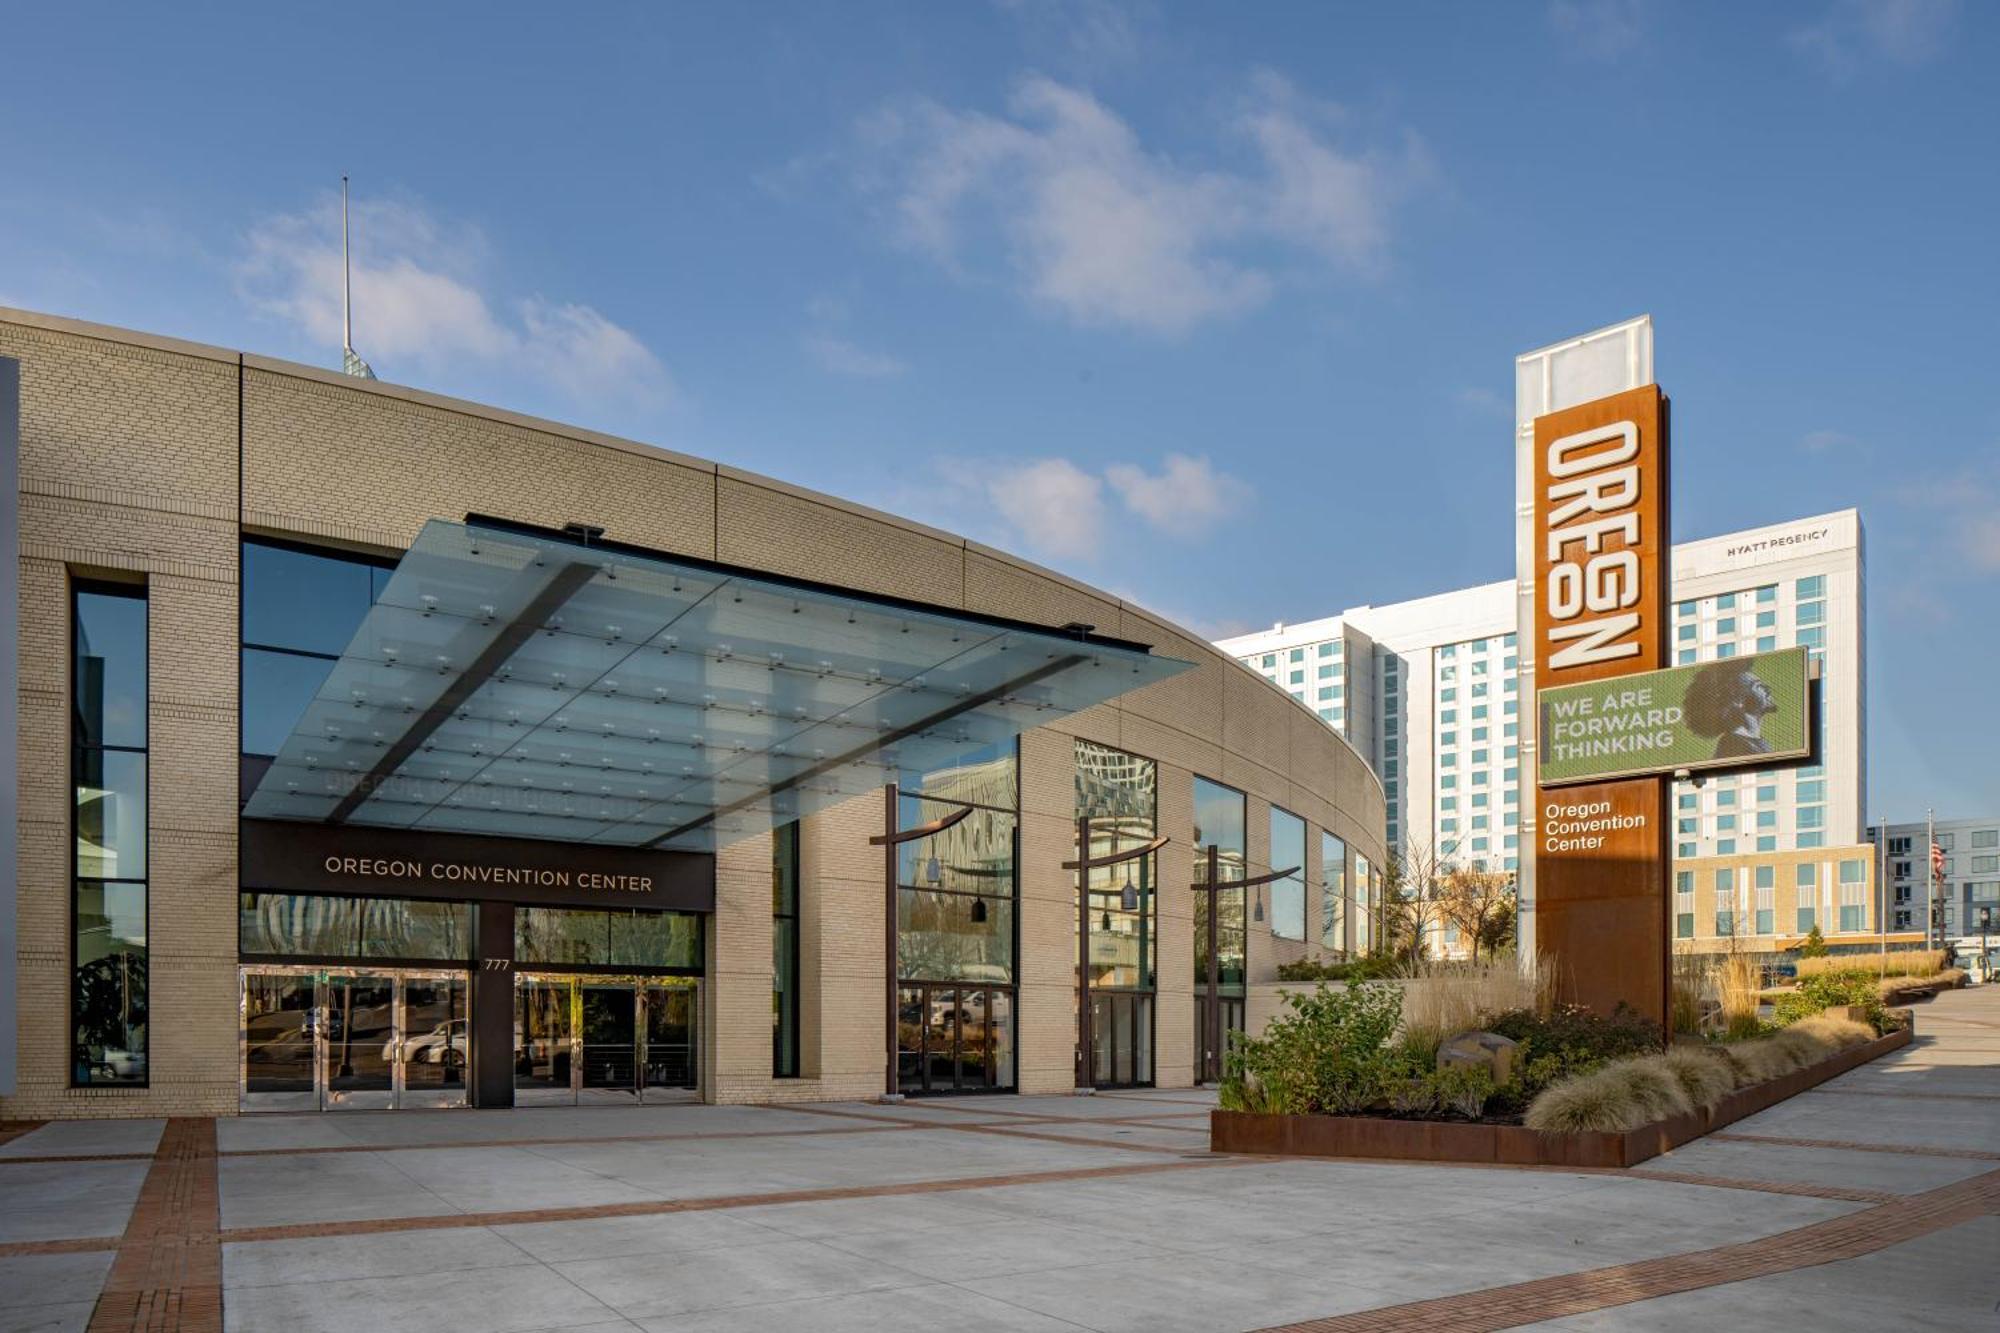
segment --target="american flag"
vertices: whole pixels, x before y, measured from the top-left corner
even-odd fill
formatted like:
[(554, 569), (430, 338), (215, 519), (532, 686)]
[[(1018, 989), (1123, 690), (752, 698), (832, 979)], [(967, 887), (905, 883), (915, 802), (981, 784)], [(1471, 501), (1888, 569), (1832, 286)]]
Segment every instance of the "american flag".
[(1946, 875), (1945, 851), (1938, 843), (1932, 842), (1930, 849), (1931, 868), (1934, 878), (1941, 879)]

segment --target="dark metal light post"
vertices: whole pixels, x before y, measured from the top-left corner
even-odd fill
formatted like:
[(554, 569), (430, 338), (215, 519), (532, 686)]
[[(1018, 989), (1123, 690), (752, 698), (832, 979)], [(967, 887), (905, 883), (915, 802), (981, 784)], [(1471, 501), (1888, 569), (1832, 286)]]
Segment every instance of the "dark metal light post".
[(905, 831), (899, 829), (899, 793), (897, 783), (885, 784), (885, 833), (869, 838), (870, 844), (885, 848), (885, 960), (886, 1040), (887, 1054), (884, 1098), (899, 1101), (898, 1065), (899, 1049), (899, 846), (933, 836), (958, 824), (973, 812), (965, 805), (948, 815)]
[(1302, 869), (1298, 866), (1225, 883), (1219, 880), (1219, 845), (1212, 843), (1207, 848), (1207, 881), (1191, 884), (1191, 891), (1208, 894), (1205, 994), (1203, 1021), (1204, 1049), (1200, 1068), (1201, 1081), (1218, 1081), (1222, 1072), (1222, 1030), (1219, 997), (1219, 901), (1217, 896), (1223, 889), (1252, 889), (1286, 878)]
[(1077, 871), (1078, 931), (1078, 974), (1077, 981), (1078, 1025), (1076, 1067), (1076, 1087), (1079, 1092), (1095, 1091), (1090, 1076), (1092, 1032), (1089, 978), (1089, 872), (1094, 869), (1130, 862), (1154, 853), (1171, 840), (1163, 835), (1136, 848), (1099, 858), (1091, 857), (1091, 816), (1079, 816), (1077, 820), (1078, 858), (1061, 862), (1062, 868)]

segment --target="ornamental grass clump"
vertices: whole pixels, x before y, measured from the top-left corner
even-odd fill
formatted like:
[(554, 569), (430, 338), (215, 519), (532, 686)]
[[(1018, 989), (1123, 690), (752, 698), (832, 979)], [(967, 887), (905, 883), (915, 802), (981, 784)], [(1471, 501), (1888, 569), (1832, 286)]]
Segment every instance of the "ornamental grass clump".
[(1872, 954), (1853, 953), (1835, 956), (1801, 957), (1796, 966), (1796, 975), (1801, 982), (1813, 976), (1859, 973), (1877, 976), (1926, 978), (1938, 975), (1949, 967), (1951, 954), (1946, 950), (1905, 949)]
[(1620, 1132), (1644, 1121), (1646, 1114), (1630, 1081), (1613, 1075), (1607, 1070), (1601, 1069), (1549, 1086), (1529, 1106), (1523, 1119), (1526, 1127), (1547, 1132)]
[(1723, 960), (1714, 973), (1726, 1038), (1736, 1040), (1756, 1035), (1761, 1029), (1762, 967), (1747, 955), (1730, 955)]
[(1625, 1082), (1643, 1113), (1639, 1124), (1689, 1113), (1694, 1105), (1678, 1076), (1666, 1063), (1663, 1056), (1655, 1054), (1621, 1059), (1605, 1066), (1602, 1074)]
[(1827, 1013), (1822, 1013), (1795, 1023), (1788, 1031), (1803, 1033), (1836, 1051), (1863, 1044), (1873, 1039), (1876, 1034), (1868, 1024)]
[(1737, 1074), (1734, 1068), (1721, 1054), (1699, 1047), (1675, 1046), (1661, 1057), (1665, 1066), (1677, 1079), (1690, 1102), (1698, 1107), (1713, 1108), (1737, 1085)]

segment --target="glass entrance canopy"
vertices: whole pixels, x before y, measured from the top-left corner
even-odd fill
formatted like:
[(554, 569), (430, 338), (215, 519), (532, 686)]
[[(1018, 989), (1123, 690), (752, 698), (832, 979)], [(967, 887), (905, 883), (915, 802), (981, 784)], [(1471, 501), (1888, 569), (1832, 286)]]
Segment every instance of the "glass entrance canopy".
[(975, 617), (825, 586), (793, 582), (476, 517), (427, 523), (252, 794), (245, 816), (708, 851), (885, 784), (899, 771), (944, 768), (1022, 732), (1180, 672), (1191, 665), (1118, 640)]

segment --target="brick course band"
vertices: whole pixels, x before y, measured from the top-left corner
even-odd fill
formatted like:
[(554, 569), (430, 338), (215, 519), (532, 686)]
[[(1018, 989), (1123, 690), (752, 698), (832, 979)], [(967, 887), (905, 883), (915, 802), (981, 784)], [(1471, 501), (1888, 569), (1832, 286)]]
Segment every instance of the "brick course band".
[(1853, 1141), (1764, 1135), (1749, 1133), (1716, 1132), (1706, 1137), (1713, 1140), (1828, 1149), (2000, 1162), (2000, 1152), (1944, 1147), (1895, 1145)]

